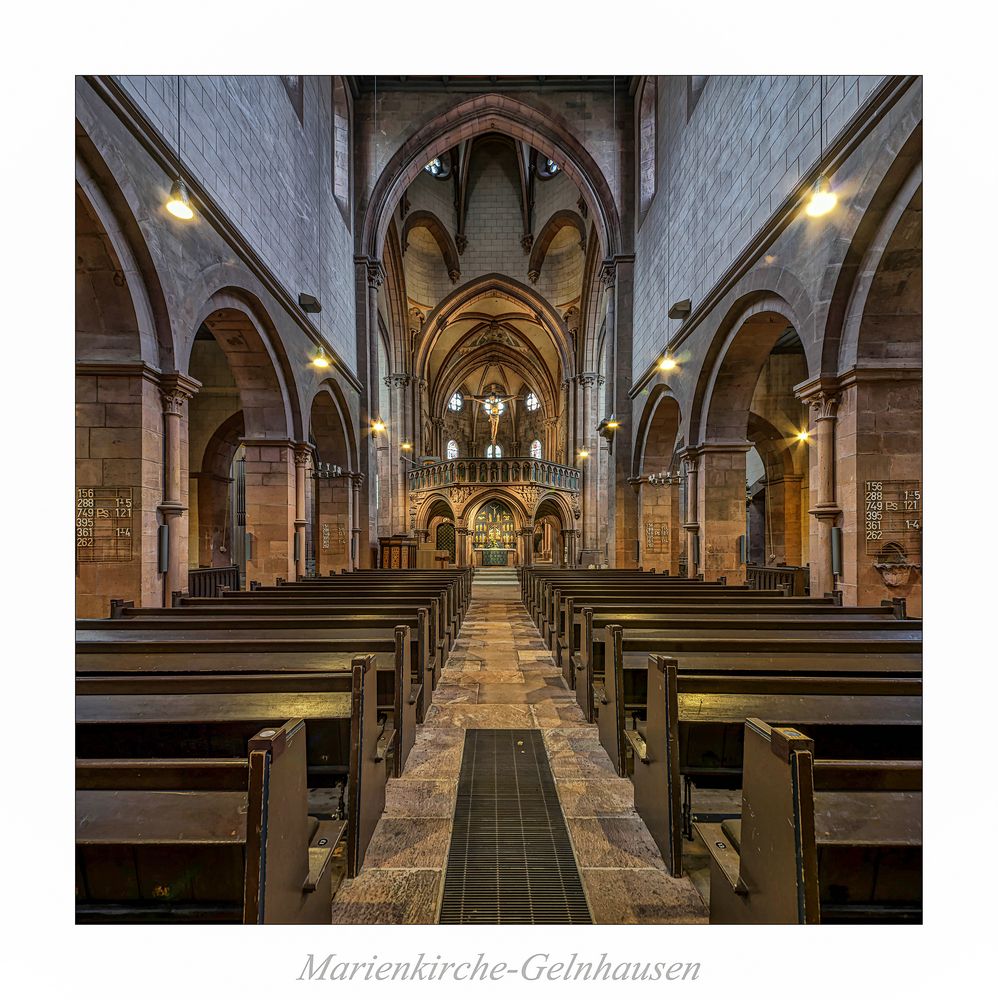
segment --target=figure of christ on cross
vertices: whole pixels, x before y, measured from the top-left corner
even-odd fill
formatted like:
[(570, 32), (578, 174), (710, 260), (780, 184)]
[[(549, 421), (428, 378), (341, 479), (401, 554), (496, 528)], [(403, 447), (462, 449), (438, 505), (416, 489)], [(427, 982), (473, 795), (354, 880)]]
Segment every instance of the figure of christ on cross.
[(491, 433), (491, 444), (493, 448), (496, 446), (500, 419), (504, 404), (523, 395), (523, 393), (500, 396), (493, 390), (488, 396), (473, 396), (466, 397), (472, 400), (482, 402), (489, 420)]

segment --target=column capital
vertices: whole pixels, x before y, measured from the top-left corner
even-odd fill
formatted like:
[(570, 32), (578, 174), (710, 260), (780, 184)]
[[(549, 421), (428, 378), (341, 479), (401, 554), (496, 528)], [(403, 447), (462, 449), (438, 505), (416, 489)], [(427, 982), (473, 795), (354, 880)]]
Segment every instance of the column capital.
[(195, 396), (202, 385), (198, 380), (179, 372), (169, 372), (161, 375), (159, 379), (159, 386), (165, 414), (180, 414), (184, 404)]
[(299, 442), (294, 445), (294, 460), (297, 467), (307, 468), (312, 460), (314, 448), (310, 443), (304, 442)]
[(357, 256), (355, 259), (356, 264), (364, 266), (365, 270), (368, 287), (375, 289), (380, 288), (386, 277), (386, 273), (383, 264), (379, 259), (363, 256)]
[(606, 259), (600, 264), (599, 278), (605, 288), (613, 288), (616, 278), (616, 261), (613, 259)]
[(384, 383), (387, 388), (394, 388), (396, 389), (408, 387), (412, 380), (411, 374), (407, 372), (395, 372), (384, 376)]
[(794, 391), (796, 397), (812, 409), (816, 420), (829, 419), (834, 419), (841, 394), (840, 379), (835, 375), (821, 374), (795, 386)]

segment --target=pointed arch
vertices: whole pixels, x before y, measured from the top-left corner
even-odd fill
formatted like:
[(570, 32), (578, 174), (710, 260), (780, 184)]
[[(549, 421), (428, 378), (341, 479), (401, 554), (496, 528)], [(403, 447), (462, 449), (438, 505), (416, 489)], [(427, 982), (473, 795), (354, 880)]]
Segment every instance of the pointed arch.
[(459, 258), (455, 242), (442, 222), (433, 212), (426, 210), (413, 210), (406, 217), (402, 232), (401, 245), (403, 254), (407, 251), (409, 234), (416, 229), (425, 229), (435, 241), (440, 252), (451, 281), (456, 282), (460, 277), (461, 272)]
[(576, 212), (564, 209), (555, 212), (545, 223), (533, 244), (528, 265), (528, 275), (533, 282), (537, 281), (549, 249), (554, 239), (562, 229), (568, 227), (576, 230), (579, 237), (579, 246), (580, 252), (585, 253), (586, 247), (586, 229), (584, 221)]

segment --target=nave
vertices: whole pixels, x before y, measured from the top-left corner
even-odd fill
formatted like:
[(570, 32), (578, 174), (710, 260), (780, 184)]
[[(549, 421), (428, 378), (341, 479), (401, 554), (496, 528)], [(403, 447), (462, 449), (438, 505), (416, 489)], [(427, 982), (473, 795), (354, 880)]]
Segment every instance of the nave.
[(594, 726), (587, 723), (520, 600), (518, 588), (476, 583), (467, 619), (443, 674), (425, 724), (418, 734), (404, 774), (388, 785), (385, 810), (369, 846), (364, 873), (341, 887), (333, 902), (333, 923), (436, 923), (452, 826), (465, 734), (470, 729), (535, 729), (541, 732), (594, 923), (704, 923), (708, 912), (688, 878), (671, 878), (642, 820), (634, 811), (632, 783), (616, 774)]

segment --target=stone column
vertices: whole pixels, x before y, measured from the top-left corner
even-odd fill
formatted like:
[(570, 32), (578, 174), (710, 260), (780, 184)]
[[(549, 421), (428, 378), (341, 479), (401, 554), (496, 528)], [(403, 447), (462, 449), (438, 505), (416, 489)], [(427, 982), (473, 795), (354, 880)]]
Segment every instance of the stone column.
[(784, 562), (788, 565), (801, 565), (802, 552), (801, 543), (801, 506), (800, 499), (802, 475), (784, 473), (778, 478), (766, 479), (766, 562), (772, 554), (776, 563)]
[[(363, 387), (360, 403), (360, 472), (370, 479), (377, 474), (377, 458), (375, 437), (370, 431), (371, 422), (377, 414), (378, 406), (379, 367), (377, 346), (378, 342), (378, 291), (385, 278), (384, 268), (379, 260), (358, 255), (355, 259), (355, 272), (357, 339), (357, 368)], [(374, 554), (372, 543), (377, 539), (376, 511), (367, 492), (356, 496), (358, 503), (358, 536), (356, 565), (367, 568), (373, 564)]]
[(295, 443), (289, 440), (259, 439), (242, 439), (245, 449), (246, 531), (252, 538), (246, 569), (247, 579), (271, 586), (278, 577), (294, 579), (293, 540), (295, 530), (296, 502)]
[(658, 572), (667, 572), (673, 576), (678, 576), (680, 550), (686, 543), (686, 536), (682, 528), (680, 513), (678, 477), (652, 483), (645, 477), (638, 477), (631, 482), (639, 492), (639, 504), (641, 523), (640, 565), (646, 570), (653, 569)]
[[(602, 382), (597, 372), (585, 372), (575, 376), (576, 394), (576, 408), (577, 446), (569, 461), (582, 470), (583, 548), (599, 549), (598, 513), (599, 505), (599, 451), (595, 431), (598, 408), (598, 392)], [(582, 447), (588, 451), (589, 457), (583, 460), (578, 459), (577, 453)]]
[(364, 536), (361, 519), (362, 513), (361, 501), (362, 489), (365, 478), (363, 473), (350, 473), (351, 482), (350, 497), (351, 550), (349, 555), (351, 571), (361, 566), (361, 550)]
[(611, 349), (608, 355), (607, 376), (609, 380), (607, 399), (607, 415), (614, 415), (620, 424), (620, 429), (614, 436), (613, 452), (608, 487), (608, 503), (610, 542), (610, 565), (617, 568), (636, 568), (638, 517), (637, 497), (627, 481), (631, 473), (633, 442), (632, 402), (629, 395), (632, 373), (634, 255), (618, 255), (612, 260), (604, 263), (601, 276), (607, 288), (608, 303), (606, 329)]
[(682, 455), (686, 473), (686, 494), (687, 502), (686, 519), (683, 525), (686, 535), (687, 574), (689, 578), (695, 578), (699, 572), (699, 561), (697, 557), (699, 538), (699, 503), (698, 480), (699, 454), (696, 449), (689, 449)]
[(442, 460), (446, 459), (445, 447), (443, 437), (444, 419), (440, 417), (431, 417), (432, 438), (432, 442), (430, 446), (431, 453), (436, 455)]
[(565, 555), (566, 563), (569, 568), (574, 568), (577, 564), (577, 542), (579, 533), (577, 529), (566, 529), (561, 533), (564, 535), (566, 543), (566, 551)]
[(410, 391), (411, 377), (407, 372), (396, 372), (384, 377), (385, 385), (390, 389), (390, 426), (392, 430), (389, 447), (389, 463), (391, 468), (392, 490), (391, 533), (404, 535), (408, 530), (406, 516), (408, 501), (408, 463), (400, 459), (412, 457), (413, 451), (403, 451), (401, 445), (404, 440), (412, 444), (412, 412)]
[(835, 496), (835, 431), (837, 411), (840, 397), (838, 386), (830, 380), (819, 378), (796, 387), (797, 396), (809, 406), (810, 421), (809, 435), (813, 443), (811, 459), (811, 491), (812, 505), (809, 512), (814, 519), (816, 531), (812, 532), (813, 543), (810, 547), (810, 593), (819, 596), (835, 589), (835, 579), (832, 569), (831, 534), (842, 513)]
[(701, 531), (701, 562), (705, 580), (712, 581), (724, 575), (730, 585), (745, 582), (745, 567), (740, 558), (739, 539), (746, 534), (746, 455), (752, 444), (745, 442), (713, 442), (703, 444), (700, 448), (702, 471), (698, 485), (700, 493), (699, 504)]
[(294, 446), (295, 476), (295, 518), (294, 523), (297, 553), (295, 564), (296, 578), (303, 578), (306, 573), (306, 532), (307, 516), (305, 498), (305, 489), (306, 477), (311, 460), (312, 446), (306, 443), (299, 443)]
[(187, 404), (201, 384), (179, 373), (171, 373), (161, 378), (160, 385), (163, 408), (164, 450), (164, 497), (158, 508), (168, 529), (169, 553), (164, 589), (165, 605), (170, 606), (173, 593), (187, 589), (188, 506), (185, 501), (182, 474), (189, 466), (186, 450), (187, 442), (186, 426)]
[(534, 527), (533, 525), (520, 529), (518, 534), (520, 545), (520, 565), (525, 567), (532, 565), (532, 558)]

